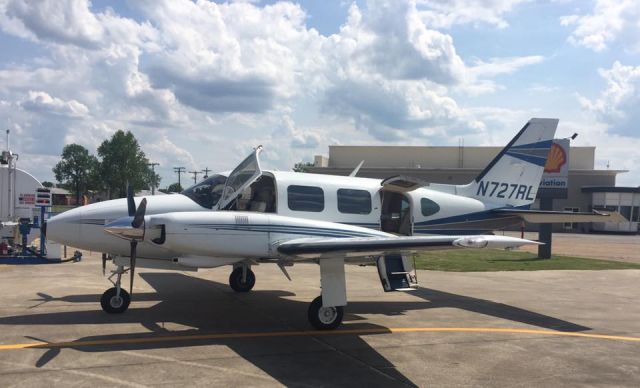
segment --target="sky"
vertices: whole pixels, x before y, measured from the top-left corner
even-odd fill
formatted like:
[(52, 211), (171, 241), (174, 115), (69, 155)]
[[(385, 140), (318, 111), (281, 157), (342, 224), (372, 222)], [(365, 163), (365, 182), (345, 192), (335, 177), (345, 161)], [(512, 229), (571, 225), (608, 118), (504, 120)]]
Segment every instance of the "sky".
[(0, 123), (11, 131), (11, 149), (20, 155), (18, 166), (42, 180), (53, 180), (52, 170), (66, 144), (78, 143), (95, 153), (101, 142), (120, 129), (132, 131), (162, 177), (161, 188), (178, 180), (172, 167), (185, 166), (188, 172), (208, 168), (214, 171), (230, 170), (257, 145), (264, 145), (263, 167), (288, 171), (298, 161), (311, 161), (316, 154), (328, 154), (328, 145), (442, 145), (495, 146), (506, 144), (531, 116), (560, 118), (557, 138), (578, 133), (574, 146), (596, 146), (596, 168), (630, 170), (618, 176), (618, 185), (640, 185), (640, 1), (503, 0), (321, 1), (250, 1), (224, 2), (176, 0), (117, 1), (60, 0), (22, 1), (0, 0)]

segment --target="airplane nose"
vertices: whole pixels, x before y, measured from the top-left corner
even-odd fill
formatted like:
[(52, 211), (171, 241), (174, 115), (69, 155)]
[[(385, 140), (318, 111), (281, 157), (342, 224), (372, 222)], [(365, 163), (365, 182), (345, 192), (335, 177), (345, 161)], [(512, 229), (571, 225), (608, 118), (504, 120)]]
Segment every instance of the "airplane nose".
[(72, 245), (80, 240), (81, 224), (83, 216), (83, 208), (76, 208), (64, 212), (53, 217), (47, 221), (46, 234), (47, 239), (63, 244)]

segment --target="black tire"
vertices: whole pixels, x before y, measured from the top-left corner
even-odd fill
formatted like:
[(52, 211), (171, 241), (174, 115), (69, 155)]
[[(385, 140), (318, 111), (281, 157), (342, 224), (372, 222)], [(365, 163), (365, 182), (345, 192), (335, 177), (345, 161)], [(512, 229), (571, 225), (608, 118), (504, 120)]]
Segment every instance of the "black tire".
[(247, 292), (251, 290), (254, 286), (256, 281), (255, 274), (249, 269), (247, 269), (246, 278), (246, 282), (242, 282), (243, 275), (243, 271), (240, 266), (232, 271), (229, 278), (229, 284), (232, 289), (237, 292)]
[(323, 308), (322, 305), (322, 297), (320, 296), (313, 300), (308, 309), (308, 317), (309, 321), (313, 327), (319, 330), (331, 330), (336, 328), (341, 325), (343, 319), (344, 311), (343, 306), (339, 306)]
[(122, 313), (128, 309), (130, 302), (130, 296), (128, 292), (122, 288), (120, 290), (120, 298), (117, 297), (117, 289), (113, 287), (104, 292), (101, 298), (101, 303), (102, 309), (106, 312), (110, 314), (115, 314)]

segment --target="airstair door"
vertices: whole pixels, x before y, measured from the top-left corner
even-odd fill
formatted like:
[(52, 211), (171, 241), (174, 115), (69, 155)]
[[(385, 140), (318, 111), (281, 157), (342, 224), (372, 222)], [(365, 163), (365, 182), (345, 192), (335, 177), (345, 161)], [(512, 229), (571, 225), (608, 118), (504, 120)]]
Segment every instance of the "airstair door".
[(417, 287), (417, 275), (413, 266), (413, 262), (410, 258), (400, 254), (387, 254), (387, 255), (379, 257), (377, 261), (377, 266), (382, 286), (386, 292), (395, 291), (408, 291)]
[(217, 209), (221, 210), (226, 208), (231, 203), (250, 185), (258, 179), (262, 174), (258, 156), (262, 150), (262, 146), (258, 146), (255, 151), (239, 164), (231, 173), (227, 179), (220, 199), (218, 203)]

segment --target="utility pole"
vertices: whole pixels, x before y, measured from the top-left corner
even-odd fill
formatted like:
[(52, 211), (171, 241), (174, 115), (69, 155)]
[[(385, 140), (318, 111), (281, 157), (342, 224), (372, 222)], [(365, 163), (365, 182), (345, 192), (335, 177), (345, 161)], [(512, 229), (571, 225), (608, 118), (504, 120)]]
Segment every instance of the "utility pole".
[(152, 195), (155, 195), (155, 189), (157, 184), (156, 181), (155, 166), (157, 166), (160, 164), (156, 162), (147, 163), (147, 165), (151, 167), (152, 171)]
[(194, 184), (198, 183), (197, 182), (197, 175), (203, 172), (199, 171), (189, 171), (189, 173), (193, 174)]
[(173, 169), (178, 175), (178, 182), (180, 189), (181, 187), (181, 174), (187, 171), (185, 167), (174, 167)]
[(211, 170), (207, 168), (209, 167), (205, 167), (202, 172), (205, 174), (203, 178), (203, 179), (207, 179), (208, 177), (209, 170), (210, 172)]

